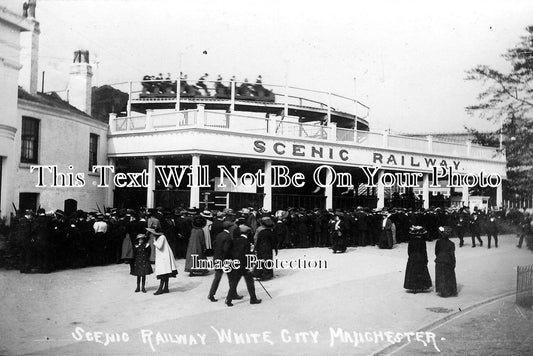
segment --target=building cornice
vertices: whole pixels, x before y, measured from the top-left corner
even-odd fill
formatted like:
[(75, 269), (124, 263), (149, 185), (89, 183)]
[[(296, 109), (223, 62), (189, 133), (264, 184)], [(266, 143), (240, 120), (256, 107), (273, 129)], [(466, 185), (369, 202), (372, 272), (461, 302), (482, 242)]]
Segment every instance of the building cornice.
[(35, 25), (35, 20), (28, 19), (18, 15), (5, 7), (0, 7), (0, 21), (6, 24), (11, 27), (14, 27), (19, 30), (24, 31), (29, 31), (33, 29)]

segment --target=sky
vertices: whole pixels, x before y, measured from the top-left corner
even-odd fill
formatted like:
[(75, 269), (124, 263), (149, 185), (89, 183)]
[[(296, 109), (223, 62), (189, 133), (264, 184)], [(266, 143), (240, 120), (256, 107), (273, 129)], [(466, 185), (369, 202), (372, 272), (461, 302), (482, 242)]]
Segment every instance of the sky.
[[(519, 42), (526, 26), (533, 24), (533, 0), (477, 1), (314, 1), (250, 1), (76, 0), (37, 0), (36, 17), (41, 26), (40, 47), (40, 71), (46, 71), (45, 91), (65, 90), (68, 80), (68, 72), (75, 49), (89, 49), (95, 74), (92, 82), (99, 85), (141, 80), (144, 74), (171, 73), (174, 77), (180, 69), (187, 74), (191, 82), (207, 71), (213, 78), (220, 73), (225, 79), (235, 75), (239, 81), (247, 77), (252, 82), (260, 73), (267, 88), (268, 83), (291, 86), (334, 93), (359, 100), (370, 107), (369, 123), (372, 130), (389, 130), (400, 133), (422, 133), (463, 132), (465, 126), (486, 130), (499, 126), (468, 116), (464, 108), (475, 103), (482, 84), (465, 80), (467, 70), (479, 64), (486, 64), (502, 70), (509, 69), (500, 55)], [(22, 7), (22, 0), (5, 0), (17, 9)]]

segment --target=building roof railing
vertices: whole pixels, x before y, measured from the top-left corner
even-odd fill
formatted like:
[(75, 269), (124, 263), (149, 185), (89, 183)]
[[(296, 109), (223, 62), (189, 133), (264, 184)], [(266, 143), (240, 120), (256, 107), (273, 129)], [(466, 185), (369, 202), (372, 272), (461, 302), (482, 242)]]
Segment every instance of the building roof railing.
[(203, 104), (197, 109), (177, 111), (158, 112), (150, 110), (145, 114), (141, 114), (124, 117), (116, 117), (115, 113), (109, 116), (110, 135), (118, 136), (131, 134), (188, 129), (210, 129), (223, 131), (229, 133), (240, 133), (289, 138), (304, 139), (327, 143), (339, 143), (346, 145), (399, 150), (406, 153), (425, 154), (431, 154), (449, 157), (458, 157), (500, 162), (505, 162), (505, 155), (497, 148), (475, 145), (469, 142), (460, 143), (437, 140), (430, 136), (423, 138), (390, 134), (386, 131), (380, 132), (355, 130), (338, 127), (333, 122), (329, 126), (319, 122), (308, 123), (299, 122), (297, 117), (271, 115), (267, 117), (259, 115), (234, 113), (219, 111), (205, 110)]
[(179, 85), (175, 80), (145, 80), (128, 82), (126, 90), (129, 94), (127, 116), (131, 115), (132, 111), (144, 111), (151, 108), (169, 108), (173, 105), (176, 110), (189, 109), (193, 103), (205, 103), (209, 109), (213, 108), (217, 109), (222, 105), (226, 105), (230, 111), (247, 111), (251, 108), (255, 111), (274, 112), (278, 113), (283, 112), (285, 116), (291, 115), (309, 117), (309, 121), (314, 121), (322, 118), (328, 122), (334, 121), (343, 127), (354, 126), (355, 119), (365, 127), (368, 127), (369, 107), (355, 99), (325, 91), (308, 89), (285, 85), (224, 80), (205, 80), (198, 83), (190, 84), (183, 80)]

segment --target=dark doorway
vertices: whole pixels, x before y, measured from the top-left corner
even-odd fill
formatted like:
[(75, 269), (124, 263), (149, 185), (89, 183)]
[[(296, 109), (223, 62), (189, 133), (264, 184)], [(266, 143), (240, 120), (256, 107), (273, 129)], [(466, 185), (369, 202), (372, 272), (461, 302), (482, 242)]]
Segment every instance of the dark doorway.
[(66, 199), (64, 202), (64, 211), (66, 216), (68, 216), (73, 213), (77, 211), (77, 201), (73, 199)]

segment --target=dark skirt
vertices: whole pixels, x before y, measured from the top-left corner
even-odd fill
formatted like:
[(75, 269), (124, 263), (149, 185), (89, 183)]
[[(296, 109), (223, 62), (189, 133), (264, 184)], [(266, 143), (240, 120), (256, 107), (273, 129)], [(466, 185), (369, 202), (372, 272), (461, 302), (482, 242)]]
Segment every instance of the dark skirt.
[(390, 230), (385, 230), (381, 231), (380, 237), (378, 245), (380, 249), (392, 249), (393, 247), (393, 242), (392, 231)]
[(159, 279), (170, 278), (174, 278), (176, 277), (178, 273), (177, 270), (174, 270), (170, 273), (166, 273), (161, 275), (157, 275), (156, 278)]
[(442, 263), (436, 263), (435, 272), (435, 289), (438, 294), (442, 297), (446, 297), (453, 296), (457, 295), (457, 288), (456, 277), (453, 265)]
[(419, 291), (426, 290), (432, 286), (432, 282), (427, 265), (427, 262), (410, 258), (407, 263), (407, 265), (404, 283), (404, 288), (410, 290)]
[(346, 243), (344, 236), (338, 234), (338, 232), (333, 232), (331, 236), (332, 242), (332, 247), (333, 252), (341, 252), (341, 253), (345, 252), (347, 248)]

